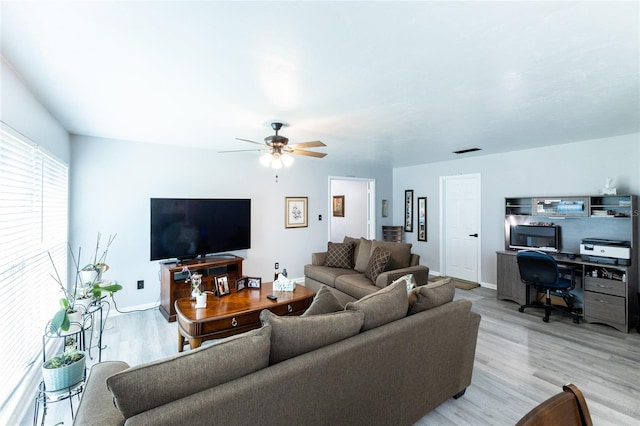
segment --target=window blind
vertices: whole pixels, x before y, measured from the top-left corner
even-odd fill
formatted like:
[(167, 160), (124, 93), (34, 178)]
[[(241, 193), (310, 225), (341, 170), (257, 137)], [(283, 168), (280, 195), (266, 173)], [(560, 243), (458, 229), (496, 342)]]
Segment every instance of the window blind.
[(17, 404), (31, 403), (35, 390), (29, 377), (33, 378), (37, 373), (37, 383), (41, 374), (39, 369), (42, 358), (42, 339), (47, 323), (59, 308), (58, 300), (61, 296), (59, 286), (51, 276), (55, 274), (49, 255), (50, 254), (63, 283), (67, 282), (68, 183), (68, 166), (47, 153), (2, 123), (0, 130), (0, 327), (2, 383), (0, 387), (0, 419), (8, 421), (7, 414), (16, 411)]

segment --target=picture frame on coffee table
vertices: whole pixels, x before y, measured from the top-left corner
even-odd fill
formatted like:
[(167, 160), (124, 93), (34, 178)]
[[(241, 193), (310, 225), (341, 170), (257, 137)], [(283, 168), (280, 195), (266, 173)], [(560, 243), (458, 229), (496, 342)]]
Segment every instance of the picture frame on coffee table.
[(248, 278), (249, 277), (244, 276), (241, 278), (236, 280), (235, 286), (236, 290), (236, 292), (239, 292), (247, 288)]
[(220, 297), (225, 295), (230, 294), (230, 289), (228, 281), (228, 275), (226, 274), (224, 275), (218, 276), (215, 278), (216, 286), (216, 294)]
[(247, 277), (247, 287), (250, 288), (254, 288), (258, 289), (261, 288), (261, 278), (257, 277)]

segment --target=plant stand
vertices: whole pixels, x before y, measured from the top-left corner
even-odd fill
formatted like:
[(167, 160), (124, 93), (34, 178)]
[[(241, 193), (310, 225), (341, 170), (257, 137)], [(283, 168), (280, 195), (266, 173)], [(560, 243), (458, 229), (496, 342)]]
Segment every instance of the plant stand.
[(80, 382), (63, 389), (55, 391), (46, 391), (44, 380), (40, 382), (35, 399), (35, 403), (33, 425), (37, 426), (40, 412), (40, 405), (42, 405), (42, 412), (41, 425), (44, 426), (44, 423), (47, 412), (48, 403), (55, 403), (68, 400), (69, 402), (72, 420), (74, 417), (73, 397), (77, 396), (79, 402), (86, 378), (86, 369), (85, 374)]

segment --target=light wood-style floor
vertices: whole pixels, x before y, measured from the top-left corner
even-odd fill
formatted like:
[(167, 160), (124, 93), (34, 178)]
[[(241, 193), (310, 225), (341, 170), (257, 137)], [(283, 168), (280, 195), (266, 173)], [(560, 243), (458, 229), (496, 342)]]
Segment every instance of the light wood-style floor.
[[(574, 324), (570, 318), (553, 314), (549, 323), (542, 323), (542, 310), (530, 309), (523, 313), (517, 311), (518, 305), (512, 302), (496, 300), (496, 291), (484, 288), (468, 290), (456, 290), (456, 298), (467, 298), (473, 301), (473, 309), (482, 315), (472, 383), (463, 397), (457, 400), (450, 399), (419, 421), (416, 425), (512, 425), (537, 404), (560, 391), (563, 384), (575, 383), (584, 394), (595, 425), (640, 425), (640, 334), (633, 332), (625, 334), (603, 325), (591, 324)], [(123, 360), (133, 365), (175, 354), (177, 350), (177, 324), (167, 323), (157, 310), (109, 317), (103, 339), (107, 346), (103, 353), (103, 360)], [(61, 402), (50, 406), (46, 425), (71, 424), (68, 403)]]

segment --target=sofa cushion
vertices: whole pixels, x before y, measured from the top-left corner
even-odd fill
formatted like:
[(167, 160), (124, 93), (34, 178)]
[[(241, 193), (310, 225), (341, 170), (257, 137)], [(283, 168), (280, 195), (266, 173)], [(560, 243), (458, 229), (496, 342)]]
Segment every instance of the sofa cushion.
[(355, 243), (351, 242), (345, 243), (338, 243), (328, 242), (327, 257), (323, 266), (338, 268), (344, 268), (351, 269), (354, 265), (354, 251)]
[(360, 274), (353, 269), (339, 268), (335, 268), (323, 266), (311, 265), (307, 264), (304, 268), (304, 272), (305, 276), (321, 283), (327, 284), (331, 287), (335, 287), (335, 280), (340, 276), (347, 274)]
[(391, 254), (391, 252), (378, 247), (372, 252), (368, 265), (364, 273), (365, 277), (369, 278), (375, 285), (378, 275), (384, 271), (386, 266), (389, 261)]
[(378, 247), (387, 250), (391, 252), (391, 257), (387, 266), (387, 270), (393, 270), (408, 267), (411, 261), (411, 251), (412, 243), (407, 243), (382, 241), (372, 240), (371, 251)]
[[(135, 415), (170, 402), (260, 370), (268, 366), (269, 359), (271, 327), (262, 328), (227, 338), (211, 345), (205, 346), (161, 360), (136, 366), (108, 377), (106, 383), (114, 398), (114, 402), (126, 419)], [(237, 354), (243, 354), (241, 360)]]
[(408, 301), (409, 307), (408, 314), (413, 314), (439, 306), (452, 301), (455, 293), (455, 286), (452, 278), (447, 278), (432, 283), (414, 288), (408, 294)]
[(347, 303), (345, 310), (360, 310), (364, 312), (365, 316), (362, 331), (372, 329), (407, 316), (408, 302), (406, 284), (405, 280), (397, 280), (386, 287), (355, 302)]
[(316, 294), (311, 304), (301, 316), (315, 315), (340, 311), (344, 310), (344, 306), (340, 303), (334, 294), (330, 291), (328, 286), (322, 285)]
[(371, 282), (371, 280), (362, 274), (351, 274), (338, 277), (335, 282), (335, 288), (343, 293), (347, 294), (356, 299), (360, 299), (381, 289)]
[(269, 360), (271, 365), (342, 340), (358, 334), (364, 321), (364, 313), (356, 311), (343, 311), (318, 315), (302, 316), (279, 316), (267, 310), (263, 310), (260, 314), (260, 318), (263, 325), (270, 325), (272, 329), (271, 338), (271, 348)]

